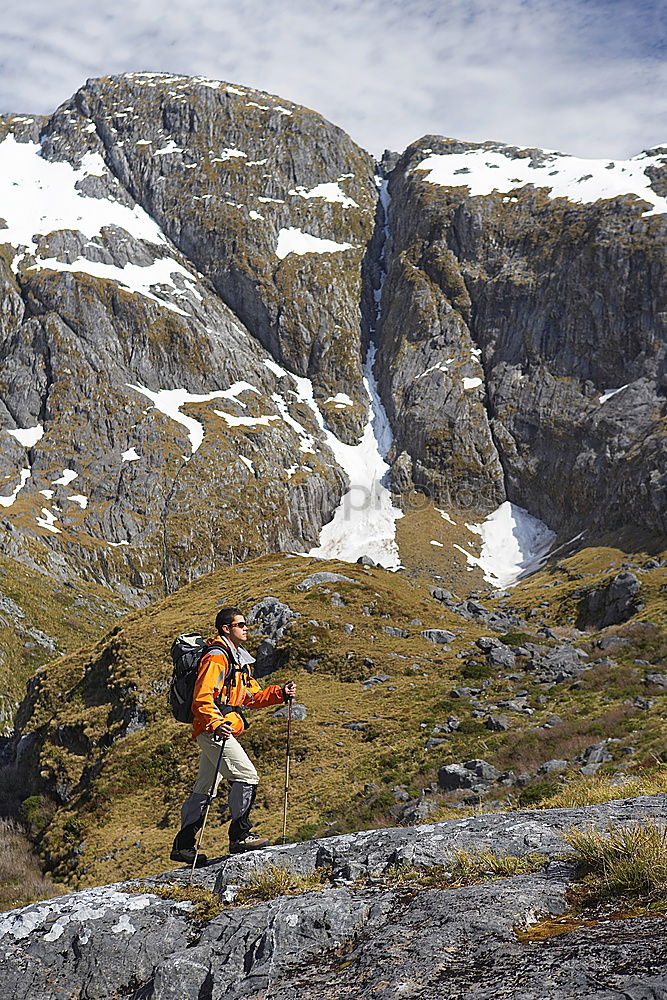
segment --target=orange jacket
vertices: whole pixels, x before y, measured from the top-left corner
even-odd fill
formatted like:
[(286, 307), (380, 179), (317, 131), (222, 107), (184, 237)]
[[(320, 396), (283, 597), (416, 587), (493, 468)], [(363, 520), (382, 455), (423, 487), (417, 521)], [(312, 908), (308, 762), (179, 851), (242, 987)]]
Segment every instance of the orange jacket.
[(283, 689), (278, 685), (269, 685), (263, 690), (250, 672), (250, 665), (236, 666), (229, 683), (225, 686), (225, 678), (232, 662), (236, 662), (230, 647), (226, 640), (218, 635), (207, 642), (218, 644), (202, 657), (194, 690), (192, 708), (194, 718), (192, 736), (194, 740), (201, 732), (213, 732), (224, 720), (231, 724), (233, 734), (236, 738), (243, 732), (244, 726), (242, 718), (238, 713), (223, 713), (218, 705), (258, 708), (284, 703)]

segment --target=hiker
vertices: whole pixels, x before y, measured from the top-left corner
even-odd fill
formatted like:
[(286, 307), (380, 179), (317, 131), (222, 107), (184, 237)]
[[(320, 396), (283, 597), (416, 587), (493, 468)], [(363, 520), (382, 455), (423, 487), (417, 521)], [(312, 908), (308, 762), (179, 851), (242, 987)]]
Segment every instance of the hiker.
[[(247, 725), (241, 708), (257, 708), (280, 704), (294, 697), (297, 688), (293, 680), (282, 686), (270, 685), (263, 689), (253, 677), (250, 669), (254, 659), (241, 644), (246, 640), (248, 627), (240, 610), (235, 607), (225, 607), (218, 612), (215, 623), (217, 635), (210, 641), (200, 663), (192, 701), (193, 727), (192, 735), (201, 750), (198, 774), (192, 792), (183, 805), (181, 812), (181, 828), (175, 839), (171, 853), (171, 860), (194, 864), (196, 836), (203, 823), (207, 800), (215, 778), (214, 795), (223, 777), (230, 783), (229, 804), (231, 819), (229, 830), (229, 851), (233, 854), (268, 846), (268, 839), (252, 835), (249, 814), (255, 799), (259, 779), (257, 772), (238, 739)], [(206, 863), (206, 856), (198, 853), (197, 865)], [(220, 759), (220, 769), (216, 777), (216, 767)]]

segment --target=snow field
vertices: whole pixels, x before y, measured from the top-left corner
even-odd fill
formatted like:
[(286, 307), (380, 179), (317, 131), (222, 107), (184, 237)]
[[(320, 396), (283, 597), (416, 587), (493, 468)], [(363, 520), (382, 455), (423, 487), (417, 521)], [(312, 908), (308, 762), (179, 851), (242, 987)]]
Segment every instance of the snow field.
[[(204, 429), (199, 421), (180, 412), (180, 408), (186, 403), (208, 402), (214, 399), (232, 399), (245, 409), (245, 404), (236, 397), (247, 390), (259, 393), (255, 387), (246, 382), (241, 381), (236, 383), (227, 390), (220, 390), (202, 394), (194, 394), (182, 388), (158, 390), (154, 391), (142, 386), (128, 383), (128, 387), (146, 396), (153, 403), (154, 407), (170, 418), (186, 427), (191, 444), (191, 454), (184, 457), (187, 462), (198, 449), (203, 441)], [(222, 414), (228, 418), (232, 415)], [(243, 418), (234, 418), (240, 421)]]
[(511, 586), (523, 577), (537, 570), (544, 562), (557, 536), (544, 523), (524, 509), (506, 500), (480, 524), (466, 524), (467, 529), (481, 537), (481, 551), (479, 556), (473, 555), (457, 544), (452, 546), (465, 555), (470, 569), (477, 565), (482, 571), (486, 582), (501, 589)]
[(7, 433), (12, 436), (21, 444), (27, 448), (33, 447), (44, 435), (43, 425), (39, 424), (32, 427), (7, 430)]
[(443, 186), (467, 186), (472, 196), (488, 195), (495, 191), (506, 193), (529, 184), (542, 188), (550, 188), (550, 198), (564, 197), (574, 202), (589, 203), (630, 194), (634, 194), (653, 206), (643, 213), (649, 215), (667, 212), (667, 198), (660, 197), (652, 187), (646, 168), (667, 162), (667, 154), (650, 155), (646, 152), (625, 161), (584, 159), (553, 151), (543, 151), (544, 157), (540, 163), (532, 163), (530, 156), (513, 158), (509, 146), (506, 151), (478, 148), (459, 153), (430, 154), (412, 170), (425, 172), (427, 182)]
[(339, 203), (346, 207), (359, 207), (357, 203), (351, 198), (345, 195), (338, 181), (334, 182), (323, 182), (308, 190), (301, 186), (289, 190), (288, 195), (300, 196), (305, 199), (319, 198), (332, 203)]
[(12, 264), (15, 273), (25, 257), (37, 258), (30, 268), (85, 273), (98, 278), (115, 281), (129, 290), (154, 300), (160, 305), (183, 315), (188, 315), (175, 304), (149, 291), (154, 285), (167, 285), (178, 295), (184, 293), (173, 282), (172, 275), (177, 274), (188, 284), (195, 285), (195, 276), (175, 260), (163, 256), (147, 267), (127, 264), (123, 267), (93, 262), (82, 256), (70, 265), (55, 258), (38, 258), (35, 237), (63, 230), (79, 231), (90, 240), (100, 235), (105, 226), (117, 226), (136, 239), (167, 248), (168, 241), (154, 220), (139, 205), (131, 209), (112, 200), (87, 197), (77, 190), (76, 183), (88, 176), (104, 176), (108, 169), (98, 153), (86, 153), (78, 170), (65, 162), (50, 162), (41, 157), (41, 146), (36, 143), (18, 143), (10, 133), (0, 144), (0, 216), (6, 220), (7, 228), (0, 230), (0, 244), (9, 244), (16, 250)]
[(312, 253), (332, 253), (352, 249), (354, 245), (347, 243), (338, 243), (332, 240), (319, 238), (304, 232), (297, 228), (283, 228), (279, 231), (276, 249), (276, 255), (279, 259), (283, 259), (290, 253), (301, 255)]
[[(391, 495), (382, 482), (390, 468), (384, 458), (391, 445), (392, 433), (384, 408), (380, 400), (373, 371), (376, 349), (371, 345), (364, 366), (364, 383), (369, 399), (369, 415), (361, 442), (353, 446), (343, 444), (329, 431), (323, 428), (326, 440), (338, 463), (346, 473), (350, 481), (350, 488), (344, 495), (331, 521), (321, 529), (319, 544), (307, 554), (324, 558), (337, 558), (351, 563), (364, 553), (387, 569), (397, 569), (401, 564), (395, 537), (395, 523), (404, 513), (392, 504)], [(312, 398), (312, 384), (310, 388), (310, 399), (306, 398), (307, 388), (303, 386), (304, 398), (315, 410), (320, 422), (322, 418)], [(298, 379), (298, 383), (307, 383), (306, 379)]]

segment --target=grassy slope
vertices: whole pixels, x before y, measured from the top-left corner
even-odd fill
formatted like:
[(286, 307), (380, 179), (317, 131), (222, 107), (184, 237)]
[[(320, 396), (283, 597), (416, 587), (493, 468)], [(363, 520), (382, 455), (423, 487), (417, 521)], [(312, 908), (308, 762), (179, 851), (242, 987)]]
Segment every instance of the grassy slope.
[(24, 697), (27, 683), (38, 668), (53, 658), (53, 653), (32, 630), (37, 630), (53, 640), (59, 653), (67, 653), (95, 641), (98, 636), (129, 609), (120, 598), (98, 585), (76, 581), (69, 585), (54, 581), (50, 576), (28, 568), (5, 556), (0, 556), (0, 595), (8, 599), (22, 611), (24, 617), (18, 617), (0, 601), (0, 732), (11, 732), (12, 722), (17, 703)]
[[(94, 647), (54, 661), (44, 673), (29, 727), (42, 733), (43, 747), (35, 768), (48, 788), (69, 787), (71, 797), (45, 828), (38, 844), (48, 867), (57, 877), (79, 887), (132, 875), (149, 875), (165, 868), (181, 802), (191, 786), (198, 756), (187, 727), (175, 723), (166, 711), (164, 689), (170, 670), (168, 651), (173, 636), (184, 629), (207, 632), (220, 603), (237, 603), (246, 610), (267, 594), (278, 597), (301, 615), (284, 640), (291, 650), (291, 664), (271, 679), (280, 682), (296, 677), (299, 700), (308, 706), (308, 720), (295, 723), (289, 820), (291, 838), (388, 823), (393, 785), (404, 784), (415, 793), (434, 778), (441, 764), (480, 756), (500, 767), (534, 771), (545, 759), (567, 757), (609, 735), (620, 739), (616, 753), (625, 772), (633, 768), (619, 751), (628, 743), (638, 750), (631, 760), (651, 764), (665, 748), (663, 700), (654, 691), (655, 705), (647, 711), (627, 702), (647, 692), (636, 657), (657, 662), (665, 655), (664, 569), (640, 574), (645, 608), (638, 618), (663, 624), (614, 655), (619, 666), (594, 666), (577, 686), (565, 681), (544, 692), (518, 667), (516, 682), (498, 673), (480, 699), (488, 703), (527, 689), (534, 715), (511, 715), (511, 730), (490, 732), (465, 703), (450, 696), (454, 684), (480, 684), (465, 677), (465, 661), (454, 654), (488, 631), (449, 612), (430, 597), (425, 578), (347, 564), (274, 554), (200, 579), (160, 603), (132, 614)], [(588, 549), (537, 575), (511, 593), (510, 604), (530, 609), (548, 601), (531, 622), (558, 625), (573, 611), (572, 591), (607, 576), (601, 566), (620, 565), (628, 558), (618, 550)], [(258, 761), (262, 779), (256, 813), (262, 832), (277, 838), (281, 827), (285, 724), (257, 711), (244, 743)], [(224, 812), (216, 805), (207, 828), (207, 852), (223, 854), (226, 844)], [(434, 723), (445, 721), (451, 712), (463, 725), (440, 746), (427, 752), (423, 746)], [(355, 580), (299, 592), (295, 586), (311, 571), (339, 572)], [(123, 712), (138, 704), (146, 714), (147, 728), (106, 745), (121, 729)], [(458, 634), (451, 651), (443, 651), (418, 635), (426, 627), (446, 627)], [(365, 689), (359, 681), (380, 672), (390, 675), (386, 683)], [(96, 777), (79, 783), (85, 768), (96, 761), (104, 762)], [(387, 625), (407, 628), (409, 638), (390, 638), (382, 630)], [(564, 720), (560, 727), (538, 728), (554, 712)], [(556, 790), (556, 778), (536, 790), (537, 799)], [(331, 605), (334, 589), (347, 601), (345, 608)], [(343, 728), (346, 722), (365, 722), (362, 732)], [(319, 658), (314, 674), (304, 668), (313, 656)], [(647, 557), (636, 551), (632, 559), (640, 566)], [(355, 627), (350, 635), (342, 629), (347, 622)]]

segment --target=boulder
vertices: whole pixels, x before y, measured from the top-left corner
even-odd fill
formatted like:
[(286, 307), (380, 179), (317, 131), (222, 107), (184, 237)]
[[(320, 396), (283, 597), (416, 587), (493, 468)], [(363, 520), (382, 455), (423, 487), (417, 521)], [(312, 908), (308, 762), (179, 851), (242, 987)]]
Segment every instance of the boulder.
[(452, 642), (455, 638), (455, 634), (450, 631), (442, 629), (427, 629), (420, 632), (423, 638), (432, 643), (444, 645)]
[(509, 669), (513, 669), (516, 664), (516, 659), (515, 655), (509, 647), (502, 645), (492, 648), (488, 654), (488, 661), (492, 666), (501, 667)]
[(392, 626), (383, 626), (382, 631), (387, 635), (391, 637), (402, 638), (407, 638), (409, 634), (407, 630), (400, 628)]
[(474, 759), (466, 762), (443, 765), (438, 771), (438, 785), (443, 791), (450, 791), (460, 789), (472, 789), (477, 791), (490, 786), (498, 779), (500, 773), (495, 767), (480, 759)]
[(546, 774), (559, 773), (567, 769), (568, 765), (568, 760), (553, 759), (548, 761), (547, 761), (540, 766), (537, 773), (540, 774)]
[(612, 578), (606, 586), (593, 589), (587, 593), (581, 605), (578, 624), (594, 624), (601, 628), (625, 622), (643, 607), (639, 597), (641, 585), (636, 575), (628, 571), (623, 571)]
[(354, 579), (341, 574), (330, 572), (322, 571), (310, 574), (297, 584), (296, 589), (300, 591), (305, 591), (321, 584), (342, 582), (357, 583)]
[(486, 728), (493, 731), (507, 731), (510, 727), (510, 721), (506, 716), (498, 715), (489, 715), (485, 721)]
[[(292, 709), (292, 719), (298, 721), (304, 721), (307, 717), (307, 710), (305, 705), (299, 703), (293, 702), (291, 707)], [(272, 719), (285, 719), (288, 717), (289, 709), (288, 705), (283, 705), (270, 715)]]

